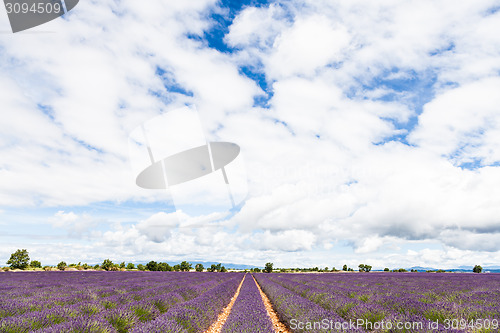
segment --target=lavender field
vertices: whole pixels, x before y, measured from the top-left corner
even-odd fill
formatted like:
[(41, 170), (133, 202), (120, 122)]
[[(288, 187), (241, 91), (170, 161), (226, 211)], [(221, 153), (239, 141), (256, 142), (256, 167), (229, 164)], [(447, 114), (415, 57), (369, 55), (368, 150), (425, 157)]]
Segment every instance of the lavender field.
[[(205, 332), (216, 322), (233, 297), (238, 296), (218, 332), (275, 332), (252, 275), (239, 273), (151, 272), (17, 272), (0, 274), (0, 332)], [(280, 320), (294, 332), (499, 332), (498, 325), (500, 318), (500, 274), (376, 273), (367, 273), (305, 274), (253, 274), (256, 280), (271, 302)]]
[(339, 330), (358, 332), (368, 331), (383, 332), (499, 332), (500, 310), (500, 274), (401, 273), (354, 273), (352, 274), (257, 274), (256, 278), (273, 303), (281, 318), (295, 332), (326, 332)]
[(4, 273), (0, 275), (0, 332), (188, 332), (201, 332), (208, 328), (225, 306), (229, 303), (244, 275), (236, 273), (213, 274), (209, 273), (151, 272), (48, 272), (21, 273)]

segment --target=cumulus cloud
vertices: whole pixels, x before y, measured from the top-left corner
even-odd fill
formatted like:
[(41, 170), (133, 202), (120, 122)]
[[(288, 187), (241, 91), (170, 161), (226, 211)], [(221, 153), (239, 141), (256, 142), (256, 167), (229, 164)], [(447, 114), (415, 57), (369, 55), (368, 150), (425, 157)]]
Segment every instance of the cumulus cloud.
[[(281, 148), (289, 155), (279, 155), (280, 149), (274, 149), (273, 154), (281, 157), (272, 163), (287, 171), (287, 166), (311, 165), (335, 165), (329, 178), (309, 177), (305, 173), (277, 175), (275, 179), (263, 179), (261, 183), (274, 182), (265, 196), (251, 200), (234, 219), (244, 225), (245, 220), (255, 220), (260, 228), (292, 228), (307, 225), (313, 230), (328, 231), (327, 235), (318, 233), (318, 240), (344, 238), (353, 240), (360, 236), (361, 241), (353, 241), (358, 253), (367, 253), (381, 245), (380, 237), (395, 237), (403, 239), (440, 239), (439, 234), (457, 226), (493, 226), (497, 224), (494, 184), (498, 184), (497, 168), (473, 168), (495, 164), (497, 102), (493, 92), (496, 88), (495, 67), (485, 63), (484, 69), (473, 74), (465, 66), (454, 66), (466, 56), (470, 64), (479, 65), (484, 58), (499, 59), (498, 37), (487, 47), (469, 48), (473, 39), (482, 40), (474, 29), (464, 29), (466, 21), (480, 29), (492, 24), (488, 10), (493, 4), (485, 0), (478, 8), (472, 8), (470, 3), (459, 6), (444, 6), (429, 2), (402, 4), (391, 2), (366, 6), (355, 3), (306, 2), (303, 12), (290, 10), (294, 24), (282, 19), (281, 33), (275, 34), (273, 44), (261, 42), (258, 25), (265, 21), (266, 26), (280, 26), (269, 22), (276, 10), (271, 5), (267, 16), (262, 9), (247, 9), (236, 20), (227, 39), (235, 45), (244, 45), (243, 36), (253, 38), (260, 49), (253, 51), (265, 65), (266, 78), (274, 83), (270, 112), (288, 128), (288, 145)], [(315, 47), (308, 45), (317, 41), (304, 22), (320, 11), (331, 15), (330, 27), (320, 20), (313, 27), (325, 33), (339, 29), (345, 33), (336, 66), (332, 52), (328, 61), (318, 61), (334, 45), (333, 40), (315, 57), (306, 55), (307, 61), (297, 61), (298, 68), (282, 59), (274, 64), (272, 60), (279, 52), (280, 42), (303, 33), (311, 39), (295, 38), (294, 52), (285, 52), (292, 60)], [(400, 91), (403, 85), (420, 78), (430, 77), (436, 95), (423, 95), (423, 113), (419, 114), (411, 89)], [(318, 185), (311, 201), (302, 181), (308, 184), (330, 184), (329, 191), (322, 191)], [(410, 145), (386, 139), (406, 135)], [(417, 119), (418, 127), (404, 126), (412, 117)], [(350, 198), (344, 209), (339, 209), (335, 203)], [(303, 78), (312, 69), (319, 69), (313, 78)], [(479, 243), (472, 241), (461, 247), (474, 249)], [(288, 70), (287, 77), (277, 76), (282, 67)], [(454, 84), (442, 85), (453, 76)], [(481, 249), (499, 251), (494, 247), (488, 246)]]
[(331, 63), (341, 61), (344, 54), (342, 51), (349, 45), (350, 37), (348, 33), (344, 27), (335, 27), (330, 20), (323, 16), (317, 15), (309, 17), (298, 17), (290, 28), (281, 32), (281, 33), (274, 41), (273, 50), (265, 64), (268, 71), (266, 71), (270, 78), (280, 78), (292, 75), (309, 75), (313, 74), (315, 70)]
[(73, 212), (58, 211), (54, 216), (49, 219), (53, 227), (60, 229), (65, 229), (70, 236), (80, 238), (85, 235), (87, 235), (93, 229), (99, 225), (99, 221), (88, 214), (82, 214), (78, 215)]
[[(2, 149), (9, 158), (2, 164), (2, 205), (33, 205), (38, 201), (50, 206), (67, 205), (83, 205), (96, 201), (137, 199), (142, 200), (155, 200), (162, 196), (157, 193), (137, 191), (133, 183), (134, 176), (128, 164), (127, 138), (131, 130), (150, 118), (185, 102), (198, 103), (208, 125), (221, 123), (225, 110), (235, 110), (252, 104), (252, 94), (259, 90), (250, 79), (242, 77), (226, 56), (202, 47), (197, 43), (185, 38), (185, 34), (200, 34), (209, 27), (209, 22), (202, 18), (204, 12), (213, 6), (214, 1), (200, 1), (184, 6), (177, 6), (158, 2), (139, 7), (134, 1), (123, 1), (118, 9), (113, 1), (97, 4), (89, 2), (80, 4), (76, 13), (72, 11), (67, 20), (54, 20), (45, 27), (58, 31), (58, 34), (29, 34), (4, 39), (1, 43), (6, 52), (2, 54), (3, 74), (0, 84), (5, 93), (1, 99), (7, 110), (16, 110), (2, 124)], [(159, 69), (176, 77), (172, 82), (159, 74)], [(191, 97), (177, 91), (179, 85), (196, 96)], [(31, 49), (40, 50), (35, 57)]]
[(312, 232), (304, 230), (297, 230), (293, 229), (280, 232), (274, 234), (267, 230), (262, 236), (258, 234), (253, 237), (259, 238), (253, 242), (262, 250), (274, 250), (290, 252), (305, 250), (310, 250), (315, 242), (316, 236)]
[(428, 150), (447, 157), (457, 165), (468, 163), (473, 164), (477, 162), (479, 166), (496, 164), (500, 159), (500, 122), (499, 113), (500, 98), (498, 94), (500, 87), (500, 79), (496, 77), (480, 80), (447, 91), (437, 96), (424, 107), (424, 111), (419, 117), (419, 126), (410, 134), (410, 141), (415, 144)]
[(500, 234), (498, 231), (495, 231), (487, 233), (482, 233), (472, 230), (444, 230), (439, 236), (443, 243), (452, 247), (463, 250), (483, 251), (492, 252), (498, 251), (498, 241)]
[(152, 216), (145, 220), (139, 222), (136, 227), (141, 235), (145, 235), (148, 239), (154, 242), (161, 242), (171, 237), (171, 230), (178, 226), (178, 219), (175, 212), (169, 214), (161, 212)]

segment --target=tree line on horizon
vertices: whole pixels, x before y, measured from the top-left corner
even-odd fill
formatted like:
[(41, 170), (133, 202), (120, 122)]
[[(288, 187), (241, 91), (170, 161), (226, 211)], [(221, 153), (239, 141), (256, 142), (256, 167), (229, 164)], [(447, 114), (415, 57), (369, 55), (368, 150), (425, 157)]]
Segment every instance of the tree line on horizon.
[[(142, 264), (135, 265), (134, 263), (129, 263), (121, 262), (120, 264), (114, 263), (109, 259), (105, 259), (102, 264), (90, 265), (86, 263), (70, 264), (69, 265), (64, 261), (59, 262), (55, 267), (59, 270), (65, 270), (68, 268), (74, 268), (78, 270), (87, 270), (92, 269), (110, 271), (130, 270), (149, 271), (189, 271), (193, 269), (192, 264), (186, 261), (183, 261), (179, 264), (171, 266), (168, 263), (162, 262), (151, 261), (144, 265)], [(41, 262), (37, 260), (30, 260), (29, 254), (26, 249), (18, 249), (17, 251), (11, 254), (10, 258), (7, 262), (11, 269), (16, 269), (25, 270), (31, 268), (42, 268)], [(205, 269), (209, 272), (227, 272), (227, 269), (220, 263), (218, 264), (212, 264), (210, 268)], [(200, 263), (196, 264), (194, 269), (199, 272), (204, 271), (205, 267)], [(43, 266), (45, 270), (51, 269), (54, 266)]]
[[(132, 263), (125, 264), (125, 261), (118, 264), (114, 263), (109, 259), (105, 259), (101, 265), (97, 264), (93, 266), (86, 263), (82, 264), (80, 263), (67, 265), (66, 262), (62, 261), (56, 265), (58, 270), (65, 270), (68, 268), (74, 268), (78, 270), (87, 270), (89, 269), (111, 271), (130, 270), (149, 271), (189, 271), (193, 269), (192, 264), (186, 261), (180, 263), (172, 266), (165, 262), (150, 261), (146, 265), (140, 264), (136, 265)], [(41, 262), (37, 260), (30, 260), (29, 254), (26, 249), (19, 249), (11, 254), (10, 258), (6, 263), (10, 265), (10, 269), (18, 269), (25, 270), (31, 268), (42, 268)], [(334, 267), (330, 270), (327, 266), (323, 269), (315, 267), (313, 268), (287, 268), (275, 269), (280, 272), (341, 272)], [(274, 272), (273, 263), (268, 262), (263, 269), (257, 267), (250, 269), (250, 272), (262, 272), (269, 273)], [(221, 263), (217, 264), (213, 264), (205, 270), (208, 272), (227, 272), (227, 269)], [(358, 271), (369, 273), (372, 269), (372, 265), (358, 264)], [(203, 264), (199, 263), (195, 265), (194, 270), (198, 272), (203, 272), (205, 268)], [(483, 269), (480, 265), (475, 265), (472, 271), (475, 273), (482, 273)], [(353, 272), (353, 269), (344, 264), (342, 268), (343, 272)], [(393, 269), (392, 272), (407, 272), (406, 269), (400, 268), (398, 269)], [(44, 266), (44, 270), (49, 270), (53, 266)], [(445, 272), (444, 270), (426, 271), (429, 272)], [(385, 268), (384, 272), (391, 272), (390, 268)], [(417, 270), (411, 269), (411, 272), (417, 272)], [(3, 270), (7, 270), (5, 266)]]

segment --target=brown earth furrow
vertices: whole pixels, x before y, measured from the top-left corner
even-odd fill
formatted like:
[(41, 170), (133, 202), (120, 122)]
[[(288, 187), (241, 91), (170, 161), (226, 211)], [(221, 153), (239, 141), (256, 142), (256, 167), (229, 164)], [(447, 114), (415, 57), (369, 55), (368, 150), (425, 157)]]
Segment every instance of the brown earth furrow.
[(274, 309), (271, 302), (270, 301), (267, 296), (262, 290), (260, 286), (252, 275), (252, 277), (258, 288), (262, 299), (266, 309), (269, 317), (270, 317), (274, 330), (277, 333), (292, 333), (292, 331), (288, 329), (286, 325), (282, 322), (280, 320), (277, 313)]
[(241, 281), (236, 291), (236, 292), (229, 303), (224, 309), (215, 322), (211, 325), (209, 329), (204, 332), (205, 333), (220, 333), (221, 330), (229, 315), (236, 300), (237, 299), (244, 280), (245, 280), (246, 276), (246, 274)]

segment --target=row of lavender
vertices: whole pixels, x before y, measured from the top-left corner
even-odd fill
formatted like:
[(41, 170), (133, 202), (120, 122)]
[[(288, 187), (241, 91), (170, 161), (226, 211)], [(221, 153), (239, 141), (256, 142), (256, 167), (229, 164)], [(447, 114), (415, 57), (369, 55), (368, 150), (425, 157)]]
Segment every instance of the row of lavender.
[[(277, 309), (282, 319), (296, 332), (309, 332), (348, 331), (355, 328), (358, 333), (364, 329), (376, 331), (386, 331), (391, 328), (397, 331), (420, 332), (498, 332), (500, 317), (500, 274), (475, 275), (471, 274), (434, 274), (422, 273), (400, 274), (371, 273), (369, 274), (290, 274), (256, 275), (257, 279)], [(316, 323), (318, 327), (301, 328), (308, 323)]]
[(247, 274), (244, 280), (238, 297), (235, 302), (226, 322), (222, 328), (221, 333), (274, 333), (273, 325), (268, 315), (261, 296), (256, 284), (254, 280), (250, 274)]
[(0, 283), (0, 332), (171, 332), (201, 332), (209, 327), (234, 294), (242, 278), (242, 274), (234, 273), (217, 274), (209, 273), (150, 272), (39, 272), (37, 273), (15, 273), (3, 274)]
[(299, 295), (291, 290), (286, 288), (270, 279), (268, 274), (255, 274), (255, 278), (272, 303), (279, 316), (281, 321), (291, 328), (293, 332), (309, 332), (313, 333), (318, 332), (342, 331), (346, 328), (346, 332), (352, 331), (359, 332), (364, 332), (364, 330), (349, 330), (349, 327), (339, 327), (339, 331), (336, 328), (324, 327), (323, 322), (344, 323), (344, 320), (337, 314), (324, 308), (310, 300)]

